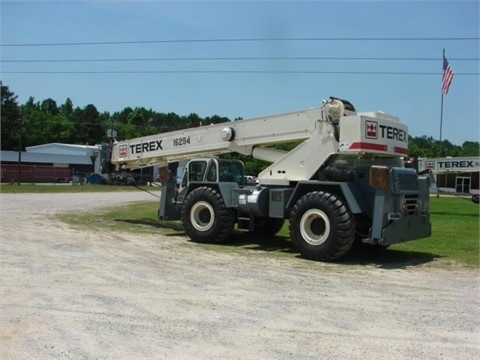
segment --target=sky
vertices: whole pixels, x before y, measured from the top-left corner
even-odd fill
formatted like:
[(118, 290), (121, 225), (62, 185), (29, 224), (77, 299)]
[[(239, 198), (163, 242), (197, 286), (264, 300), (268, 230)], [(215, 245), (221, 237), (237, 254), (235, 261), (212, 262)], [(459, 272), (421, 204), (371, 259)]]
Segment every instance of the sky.
[[(382, 111), (397, 116), (409, 129), (410, 136), (441, 137), (459, 146), (465, 141), (479, 141), (479, 72), (479, 17), (479, 1), (185, 1), (84, 1), (44, 1), (0, 0), (1, 32), (0, 81), (16, 94), (21, 105), (32, 96), (36, 102), (51, 98), (60, 106), (69, 97), (75, 106), (95, 105), (99, 111), (113, 113), (128, 107), (143, 107), (159, 112), (186, 115), (194, 112), (202, 117), (217, 115), (233, 119), (269, 115), (321, 106), (321, 101), (331, 96), (347, 99), (360, 111)], [(443, 118), (441, 122), (441, 77), (443, 48), (455, 75), (447, 95), (443, 96)]]

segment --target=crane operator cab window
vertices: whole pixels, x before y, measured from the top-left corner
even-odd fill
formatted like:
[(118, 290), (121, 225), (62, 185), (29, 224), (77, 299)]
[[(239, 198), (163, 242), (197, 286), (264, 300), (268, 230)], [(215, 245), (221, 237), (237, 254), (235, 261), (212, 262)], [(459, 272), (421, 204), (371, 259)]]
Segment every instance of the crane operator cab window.
[(207, 168), (207, 161), (201, 160), (197, 161), (190, 161), (188, 165), (188, 182), (194, 182), (203, 181), (204, 176), (206, 168)]
[(187, 185), (187, 178), (189, 183), (194, 182), (204, 181), (209, 182), (235, 182), (240, 186), (244, 186), (244, 167), (242, 161), (232, 160), (225, 160), (213, 158), (214, 159), (205, 159), (193, 160), (189, 162), (186, 173), (185, 172), (182, 184), (183, 187)]
[(245, 185), (244, 170), (244, 166), (242, 162), (233, 160), (219, 160), (219, 182), (236, 182), (240, 186)]

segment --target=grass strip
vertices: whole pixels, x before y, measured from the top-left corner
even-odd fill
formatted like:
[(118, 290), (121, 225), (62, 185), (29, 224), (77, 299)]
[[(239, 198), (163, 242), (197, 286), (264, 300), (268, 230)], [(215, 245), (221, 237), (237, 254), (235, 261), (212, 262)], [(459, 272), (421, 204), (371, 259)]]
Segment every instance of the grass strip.
[[(452, 197), (442, 197), (438, 198), (431, 196), (431, 212), (432, 236), (428, 238), (397, 244), (385, 249), (381, 248), (375, 249), (368, 247), (362, 250), (352, 251), (339, 261), (345, 264), (362, 264), (388, 268), (400, 268), (414, 265), (429, 264), (435, 262), (444, 266), (457, 266), (475, 268), (479, 268), (479, 205), (462, 198)], [(62, 220), (74, 225), (112, 231), (124, 231), (156, 235), (174, 235), (185, 236), (181, 223), (177, 221), (161, 221), (157, 219), (158, 201), (133, 203), (119, 207), (110, 208), (92, 212), (70, 213), (59, 215)], [(299, 256), (289, 240), (288, 225), (287, 220), (277, 236), (271, 239), (259, 239), (248, 234), (236, 233), (225, 244), (199, 244), (200, 248), (215, 251), (238, 253), (247, 252), (263, 252), (270, 256), (283, 257)]]

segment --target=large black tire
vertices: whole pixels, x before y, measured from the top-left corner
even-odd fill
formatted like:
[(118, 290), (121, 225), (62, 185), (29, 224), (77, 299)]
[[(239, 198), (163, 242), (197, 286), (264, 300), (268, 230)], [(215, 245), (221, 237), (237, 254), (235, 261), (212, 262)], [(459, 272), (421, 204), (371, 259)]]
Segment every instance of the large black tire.
[(284, 219), (274, 218), (258, 218), (256, 220), (255, 227), (252, 233), (255, 236), (269, 238), (274, 237), (282, 228), (284, 224)]
[(233, 210), (226, 208), (225, 204), (220, 194), (214, 189), (207, 187), (201, 187), (194, 190), (187, 195), (182, 211), (182, 220), (185, 231), (192, 240), (199, 242), (218, 243), (223, 241), (229, 237), (233, 232), (235, 221), (235, 214)]
[(327, 261), (331, 261), (339, 259), (349, 251), (355, 239), (355, 220), (341, 200), (334, 195), (323, 191), (307, 193), (295, 203), (290, 215), (290, 227), (289, 225), (291, 239), (297, 250), (305, 257), (312, 260)]

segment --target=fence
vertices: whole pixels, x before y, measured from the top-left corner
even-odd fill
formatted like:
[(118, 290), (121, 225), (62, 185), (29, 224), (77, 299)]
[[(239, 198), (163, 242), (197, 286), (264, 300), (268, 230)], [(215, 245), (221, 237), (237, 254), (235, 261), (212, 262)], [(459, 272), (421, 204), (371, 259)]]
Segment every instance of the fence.
[(59, 167), (44, 165), (23, 165), (19, 166), (14, 164), (1, 164), (1, 183), (13, 183), (17, 182), (26, 183), (67, 183), (73, 180), (73, 171), (67, 167)]
[(152, 181), (150, 172), (146, 172), (116, 173), (99, 175), (91, 172), (87, 172), (75, 170), (68, 167), (63, 167), (48, 165), (21, 165), (20, 167), (16, 164), (1, 164), (1, 170), (0, 174), (1, 182), (5, 184), (12, 183), (28, 183), (32, 184), (51, 183), (70, 183), (74, 185), (78, 185), (87, 183), (96, 184), (119, 185), (142, 185)]

